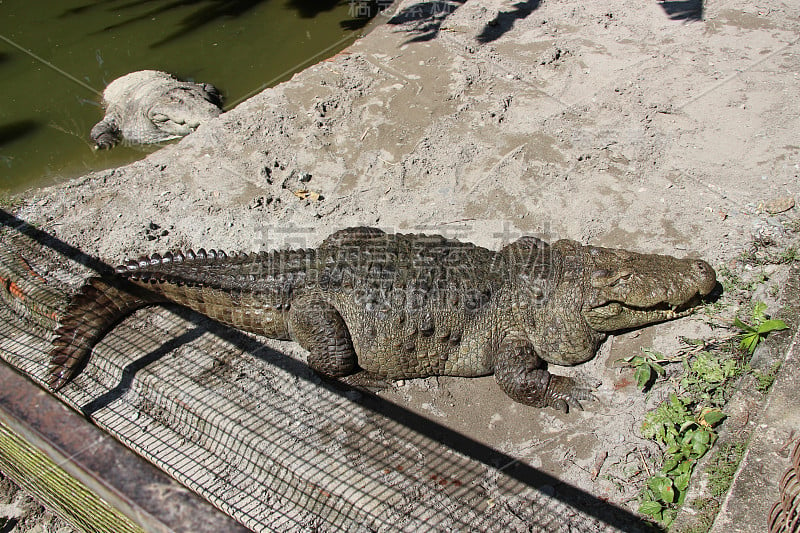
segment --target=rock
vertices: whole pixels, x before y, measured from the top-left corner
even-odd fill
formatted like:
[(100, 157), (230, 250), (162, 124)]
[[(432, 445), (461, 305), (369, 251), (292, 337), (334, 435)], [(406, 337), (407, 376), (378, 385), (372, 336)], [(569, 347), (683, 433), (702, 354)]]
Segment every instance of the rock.
[(795, 201), (793, 197), (789, 196), (782, 197), (778, 197), (767, 200), (761, 203), (759, 207), (770, 214), (778, 214), (792, 209), (795, 205)]

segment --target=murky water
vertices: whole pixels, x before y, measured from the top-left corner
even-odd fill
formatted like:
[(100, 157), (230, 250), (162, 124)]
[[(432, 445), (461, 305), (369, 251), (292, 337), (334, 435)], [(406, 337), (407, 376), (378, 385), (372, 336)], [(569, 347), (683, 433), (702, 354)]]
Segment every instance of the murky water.
[(128, 72), (145, 69), (165, 70), (181, 78), (215, 84), (224, 95), (226, 109), (258, 91), (290, 77), (295, 72), (348, 46), (358, 35), (368, 19), (354, 16), (351, 0), (36, 0), (0, 0), (0, 190), (15, 190), (118, 165), (141, 158), (154, 149), (119, 146), (109, 151), (95, 151), (87, 136), (92, 126), (102, 118), (101, 93), (109, 82)]

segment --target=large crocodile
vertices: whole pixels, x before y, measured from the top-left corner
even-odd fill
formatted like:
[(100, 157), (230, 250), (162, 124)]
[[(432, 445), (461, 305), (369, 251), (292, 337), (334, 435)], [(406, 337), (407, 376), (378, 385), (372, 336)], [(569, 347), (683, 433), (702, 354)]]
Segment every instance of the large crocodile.
[(308, 365), (324, 376), (353, 381), (369, 376), (392, 380), (436, 375), (479, 376), (494, 373), (501, 389), (517, 402), (538, 407), (551, 406), (565, 411), (594, 396), (571, 378), (549, 373), (545, 363), (571, 366), (591, 359), (608, 332), (627, 329), (684, 316), (717, 285), (715, 272), (705, 261), (635, 253), (560, 240), (552, 244), (526, 236), (496, 251), (438, 236), (390, 234), (371, 228), (349, 228), (330, 235), (318, 249), (235, 255), (203, 250), (144, 257), (116, 268), (120, 278), (92, 278), (73, 299), (64, 313), (51, 353), (50, 387), (57, 390), (70, 380), (87, 359), (94, 344), (123, 316), (142, 306), (166, 302), (181, 304), (236, 328), (278, 339), (294, 340), (309, 352)]

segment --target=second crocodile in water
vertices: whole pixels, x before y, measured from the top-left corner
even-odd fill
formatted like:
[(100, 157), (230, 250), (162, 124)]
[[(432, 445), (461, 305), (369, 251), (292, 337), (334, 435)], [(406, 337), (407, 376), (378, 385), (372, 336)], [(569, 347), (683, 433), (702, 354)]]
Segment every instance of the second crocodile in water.
[(296, 341), (309, 352), (308, 365), (324, 376), (357, 382), (366, 376), (392, 380), (440, 375), (473, 377), (494, 374), (501, 389), (513, 399), (527, 405), (565, 410), (593, 396), (571, 378), (549, 373), (546, 364), (574, 365), (591, 359), (608, 332), (633, 328), (684, 316), (716, 287), (716, 272), (704, 261), (582, 245), (566, 239), (551, 244), (526, 236), (496, 251), (434, 235), (388, 234), (374, 228), (350, 228), (333, 233), (318, 248), (234, 255), (202, 250), (151, 256), (117, 267), (118, 278), (91, 278), (66, 309), (51, 352), (50, 387), (60, 389), (87, 360), (95, 343), (120, 319), (138, 307), (161, 303), (178, 303), (225, 324), (272, 338)]

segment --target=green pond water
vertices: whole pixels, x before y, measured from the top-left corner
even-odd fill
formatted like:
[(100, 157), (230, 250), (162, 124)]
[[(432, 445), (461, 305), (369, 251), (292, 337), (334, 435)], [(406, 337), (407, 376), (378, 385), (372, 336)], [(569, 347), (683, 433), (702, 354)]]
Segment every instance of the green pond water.
[(355, 16), (352, 0), (105, 0), (0, 0), (0, 190), (15, 191), (81, 175), (89, 171), (117, 166), (139, 159), (157, 148), (118, 146), (111, 150), (96, 151), (87, 137), (92, 126), (102, 118), (101, 95), (107, 83), (129, 72), (146, 69), (163, 70), (183, 79), (212, 83), (223, 92), (226, 110), (262, 89), (289, 78), (294, 73), (341, 50), (359, 36), (369, 19)]

